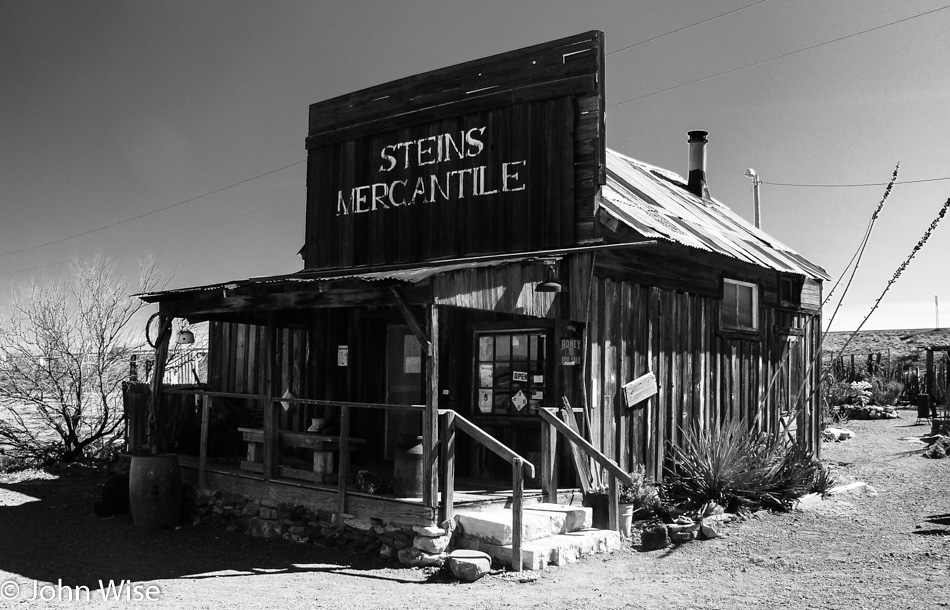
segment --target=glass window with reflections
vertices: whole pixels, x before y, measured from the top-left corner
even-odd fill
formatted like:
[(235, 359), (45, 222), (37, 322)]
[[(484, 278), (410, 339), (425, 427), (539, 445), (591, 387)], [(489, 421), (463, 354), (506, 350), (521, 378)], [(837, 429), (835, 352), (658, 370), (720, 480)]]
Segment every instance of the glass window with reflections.
[(508, 332), (480, 332), (475, 335), (477, 350), (475, 377), (475, 413), (482, 415), (499, 415), (526, 416), (533, 413), (541, 406), (546, 385), (545, 366), (546, 337), (543, 331), (526, 331)]

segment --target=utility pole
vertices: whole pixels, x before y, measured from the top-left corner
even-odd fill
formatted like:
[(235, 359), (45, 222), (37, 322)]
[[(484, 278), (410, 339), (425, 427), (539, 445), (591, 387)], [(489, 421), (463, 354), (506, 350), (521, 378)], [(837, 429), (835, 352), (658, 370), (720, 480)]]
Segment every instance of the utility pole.
[(748, 168), (745, 173), (745, 176), (752, 178), (753, 182), (754, 210), (754, 224), (756, 228), (761, 228), (761, 215), (759, 193), (759, 186), (761, 181), (753, 168)]

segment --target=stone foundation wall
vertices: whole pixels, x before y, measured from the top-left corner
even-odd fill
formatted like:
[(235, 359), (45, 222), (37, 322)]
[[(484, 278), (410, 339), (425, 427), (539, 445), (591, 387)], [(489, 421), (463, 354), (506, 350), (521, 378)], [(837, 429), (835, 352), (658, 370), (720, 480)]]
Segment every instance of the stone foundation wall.
[(452, 539), (452, 523), (448, 522), (442, 527), (435, 526), (425, 527), (387, 523), (380, 518), (344, 518), (342, 527), (337, 526), (335, 513), (299, 505), (250, 498), (237, 493), (219, 490), (196, 490), (194, 494), (193, 526), (206, 525), (263, 538), (280, 538), (295, 543), (337, 547), (344, 546), (363, 554), (375, 554), (385, 559), (397, 559), (406, 566), (442, 566)]

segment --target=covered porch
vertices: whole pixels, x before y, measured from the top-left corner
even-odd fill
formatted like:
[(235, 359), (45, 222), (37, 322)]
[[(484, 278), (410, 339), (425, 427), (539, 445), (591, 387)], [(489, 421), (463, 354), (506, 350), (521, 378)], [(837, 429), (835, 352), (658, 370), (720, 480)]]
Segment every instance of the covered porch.
[[(174, 397), (190, 422), (170, 426), (189, 435), (173, 440), (186, 476), (201, 490), (225, 490), (268, 501), (304, 505), (331, 515), (336, 526), (364, 518), (407, 526), (429, 527), (451, 522), (456, 510), (511, 509), (512, 529), (518, 533), (524, 504), (582, 504), (571, 448), (584, 441), (575, 430), (560, 430), (563, 442), (558, 446), (559, 419), (544, 415), (574, 393), (580, 368), (557, 366), (559, 338), (579, 333), (577, 326), (562, 319), (556, 293), (536, 292), (549, 266), (533, 255), (492, 257), (443, 265), (347, 274), (305, 273), (143, 295), (144, 300), (159, 303), (163, 331), (156, 343), (156, 363), (167, 350), (174, 318), (211, 322), (209, 386), (170, 389), (153, 382), (152, 393)], [(585, 442), (587, 450), (625, 476), (613, 463)], [(617, 514), (615, 500), (609, 517), (616, 530)], [(169, 421), (159, 421), (157, 430), (169, 429)], [(412, 490), (398, 488), (409, 477)], [(614, 498), (618, 481), (612, 473)]]

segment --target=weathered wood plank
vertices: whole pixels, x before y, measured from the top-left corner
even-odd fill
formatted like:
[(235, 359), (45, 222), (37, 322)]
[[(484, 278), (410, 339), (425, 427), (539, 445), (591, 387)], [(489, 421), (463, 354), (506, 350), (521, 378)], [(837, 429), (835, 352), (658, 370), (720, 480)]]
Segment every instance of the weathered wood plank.
[(515, 457), (511, 463), (513, 484), (512, 501), (512, 569), (517, 572), (521, 572), (523, 563), (522, 548), (522, 542), (524, 533), (523, 520), (524, 468), (523, 460), (519, 457)]
[(455, 413), (450, 411), (442, 415), (443, 420), (440, 429), (442, 436), (440, 447), (441, 447), (439, 484), (441, 488), (441, 494), (439, 506), (439, 513), (440, 523), (454, 519), (455, 460), (456, 452), (456, 436)]
[(279, 421), (273, 398), (273, 389), (274, 355), (276, 328), (272, 320), (268, 324), (265, 332), (263, 344), (264, 356), (263, 372), (264, 376), (264, 399), (260, 402), (263, 413), (263, 429), (264, 437), (263, 450), (264, 480), (268, 481), (278, 476), (278, 463), (279, 459), (278, 446)]
[[(228, 490), (258, 499), (269, 499), (277, 502), (301, 505), (333, 513), (337, 511), (337, 491), (332, 488), (321, 488), (307, 484), (281, 480), (266, 482), (252, 475), (227, 474), (209, 470), (207, 474), (207, 488)], [(390, 499), (354, 492), (349, 494), (348, 513), (355, 517), (378, 518), (384, 514), (388, 523), (425, 526), (434, 524), (436, 516), (432, 508), (425, 507), (418, 503)], [(189, 469), (185, 468), (183, 474), (187, 478)]]
[(423, 503), (434, 508), (437, 504), (438, 492), (437, 482), (438, 466), (437, 444), (439, 436), (439, 369), (440, 341), (439, 308), (433, 304), (429, 309), (426, 332), (430, 341), (430, 353), (426, 359), (426, 410), (424, 415), (423, 436), (423, 471), (425, 479), (423, 490)]

